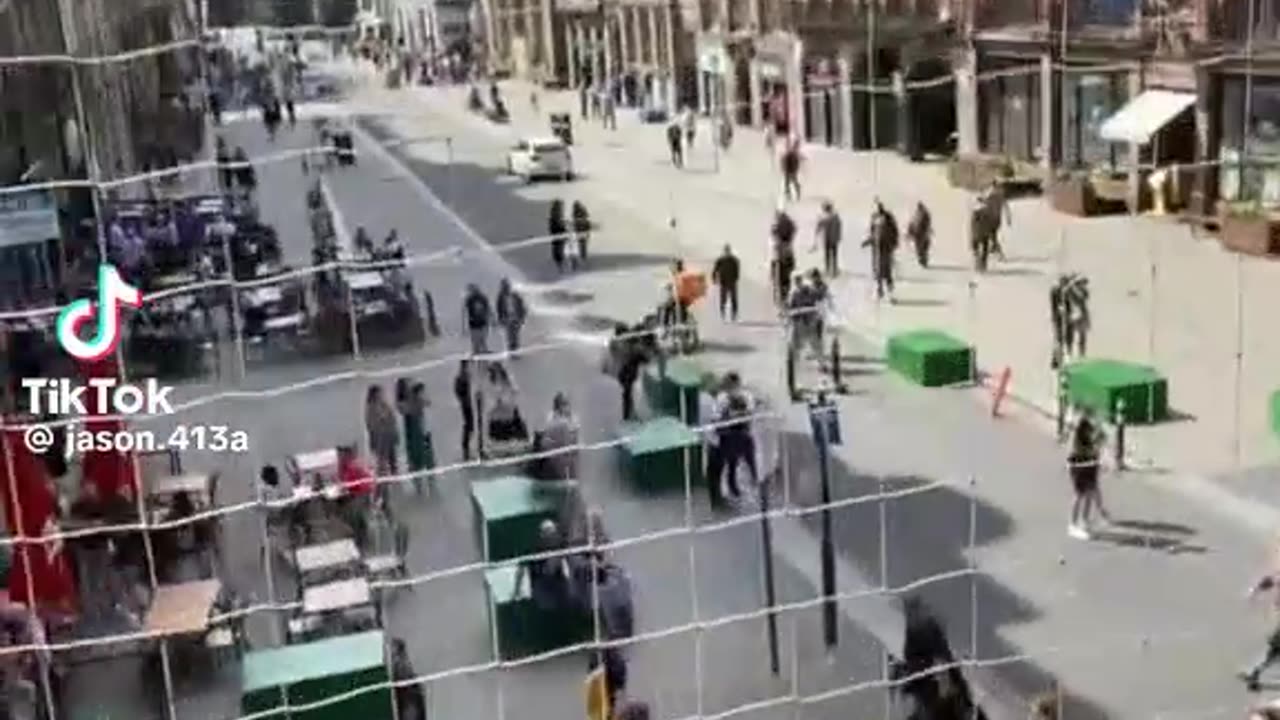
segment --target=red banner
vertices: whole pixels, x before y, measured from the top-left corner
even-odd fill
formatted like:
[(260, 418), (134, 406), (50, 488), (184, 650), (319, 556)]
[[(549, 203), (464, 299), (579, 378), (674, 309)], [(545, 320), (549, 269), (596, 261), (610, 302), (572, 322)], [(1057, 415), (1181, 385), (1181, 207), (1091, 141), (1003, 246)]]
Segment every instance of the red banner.
[[(133, 452), (90, 449), (81, 455), (82, 476), (85, 482), (92, 482), (96, 487), (101, 498), (108, 498), (114, 495), (120, 495), (132, 501), (136, 496), (137, 478)], [(119, 378), (118, 368), (114, 358), (109, 356), (99, 360), (81, 363), (80, 372), (85, 381), (97, 378)], [(84, 425), (85, 431), (117, 433), (125, 430), (125, 422), (115, 419), (86, 419)], [(96, 393), (87, 393), (86, 399), (90, 416), (111, 414), (112, 408), (97, 407)]]
[(43, 461), (27, 449), (22, 430), (6, 430), (0, 438), (0, 493), (10, 536), (15, 539), (13, 561), (9, 576), (9, 595), (12, 600), (46, 612), (74, 613), (76, 594), (74, 582), (61, 539), (39, 540), (59, 532), (57, 521), (57, 498)]

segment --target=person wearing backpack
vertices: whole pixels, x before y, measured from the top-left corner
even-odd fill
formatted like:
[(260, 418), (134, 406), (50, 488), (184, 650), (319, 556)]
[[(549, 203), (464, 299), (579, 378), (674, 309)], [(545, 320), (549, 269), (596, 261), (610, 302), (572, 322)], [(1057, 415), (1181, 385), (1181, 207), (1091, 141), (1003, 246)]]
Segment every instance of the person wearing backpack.
[(515, 291), (509, 279), (504, 278), (500, 283), (496, 299), (498, 325), (502, 326), (505, 331), (508, 351), (514, 353), (520, 349), (520, 333), (527, 317), (527, 309), (524, 299), (521, 294)]
[(739, 463), (745, 463), (754, 481), (758, 481), (759, 477), (756, 461), (755, 445), (750, 418), (755, 403), (742, 385), (740, 376), (736, 372), (726, 375), (724, 391), (718, 401), (718, 416), (724, 424), (719, 430), (719, 446), (726, 476), (727, 496), (737, 499), (741, 497), (741, 490), (736, 480)]
[(484, 355), (489, 353), (488, 344), (489, 329), (492, 323), (493, 315), (489, 299), (484, 295), (475, 283), (469, 283), (463, 303), (463, 319), (470, 337), (472, 355)]

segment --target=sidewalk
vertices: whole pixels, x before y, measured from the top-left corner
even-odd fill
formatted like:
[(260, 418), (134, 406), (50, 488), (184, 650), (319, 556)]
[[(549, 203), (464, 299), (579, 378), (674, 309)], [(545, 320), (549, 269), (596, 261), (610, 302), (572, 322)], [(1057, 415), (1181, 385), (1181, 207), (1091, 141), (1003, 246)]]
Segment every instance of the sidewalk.
[[(1240, 592), (1264, 554), (1243, 529), (1162, 486), (1125, 475), (1107, 481), (1108, 498), (1115, 513), (1130, 520), (1095, 543), (1079, 544), (1064, 537), (1067, 491), (1060, 450), (1050, 438), (1018, 422), (992, 422), (967, 390), (922, 391), (906, 387), (868, 361), (853, 379), (855, 395), (841, 405), (849, 443), (838, 451), (834, 478), (839, 498), (910, 488), (932, 478), (943, 488), (887, 503), (886, 551), (882, 562), (876, 503), (836, 513), (842, 591), (897, 587), (976, 564), (982, 580), (936, 580), (919, 589), (944, 616), (953, 640), (973, 638), (976, 643), (956, 642), (957, 650), (991, 662), (979, 684), (988, 693), (1009, 689), (1021, 699), (1046, 688), (1045, 676), (1055, 678), (1080, 701), (1066, 717), (1207, 717), (1243, 709), (1248, 698), (1230, 673), (1257, 648), (1264, 621), (1242, 611)], [(663, 274), (662, 266), (616, 267), (607, 261), (612, 256), (685, 254), (706, 244), (704, 260), (731, 237), (750, 270), (757, 270), (764, 244), (763, 219), (753, 230), (732, 205), (699, 183), (702, 176), (661, 171), (662, 138), (655, 136), (635, 149), (591, 150), (591, 132), (576, 155), (585, 178), (574, 185), (510, 186), (509, 194), (539, 205), (564, 194), (585, 199), (603, 228), (593, 242), (604, 264), (554, 286), (560, 297), (585, 298), (577, 317), (631, 318)], [(421, 113), (400, 94), (374, 93), (359, 100), (396, 116), (388, 123), (404, 135), (426, 128), (455, 137), (455, 171), (469, 182), (498, 166), (509, 130), (476, 120), (463, 111), (463, 91), (422, 90)], [(723, 326), (704, 312), (701, 321), (712, 367), (743, 369), (753, 387), (779, 388), (781, 365), (762, 272), (748, 274), (743, 325)], [(796, 454), (791, 502), (802, 507), (816, 502), (816, 478), (803, 410), (792, 408), (785, 424), (786, 445)], [(843, 611), (891, 647), (896, 647), (901, 618), (895, 602), (881, 598), (844, 603)], [(809, 578), (816, 577), (816, 543), (805, 525), (783, 522), (777, 531), (778, 555)], [(635, 199), (667, 192), (681, 197), (676, 234)], [(402, 153), (429, 163), (444, 163), (444, 152), (407, 146)], [(847, 353), (874, 357), (877, 350), (849, 341)], [(507, 213), (504, 206), (493, 206), (490, 215)], [(1213, 618), (1211, 629), (1198, 619)]]
[[(1014, 395), (1049, 413), (1055, 405), (1047, 304), (1049, 283), (1062, 270), (1086, 272), (1093, 292), (1094, 329), (1090, 339), (1091, 355), (1156, 365), (1169, 378), (1175, 421), (1130, 431), (1132, 461), (1177, 471), (1205, 474), (1272, 463), (1280, 456), (1280, 445), (1267, 429), (1266, 399), (1280, 384), (1280, 337), (1265, 332), (1268, 308), (1280, 305), (1280, 264), (1226, 254), (1212, 238), (1201, 238), (1170, 220), (1146, 217), (1074, 218), (1053, 212), (1041, 198), (1016, 201), (1004, 244), (1012, 259), (982, 276), (973, 276), (967, 248), (967, 194), (950, 188), (939, 165), (911, 164), (888, 153), (854, 153), (810, 145), (802, 180), (808, 197), (789, 209), (801, 227), (801, 250), (809, 243), (820, 198), (831, 198), (842, 213), (846, 228), (842, 264), (850, 271), (835, 288), (848, 322), (860, 331), (877, 338), (906, 328), (937, 327), (975, 342), (982, 368), (991, 373), (1010, 366)], [(614, 134), (577, 118), (576, 98), (563, 93), (542, 95), (543, 111), (569, 110), (575, 119), (575, 163), (594, 191), (665, 228), (673, 217), (691, 256), (709, 262), (725, 241), (733, 243), (749, 272), (767, 268), (767, 229), (780, 187), (759, 133), (738, 127), (734, 148), (720, 157), (718, 173), (704, 124), (688, 170), (679, 173), (668, 166), (662, 126), (641, 126), (631, 113), (623, 113)], [(918, 270), (908, 247), (900, 253), (901, 301), (897, 306), (876, 305), (866, 272), (867, 258), (857, 246), (875, 197), (881, 198), (904, 227), (918, 198), (931, 207), (937, 232), (932, 270)], [(507, 91), (513, 118), (512, 128), (488, 126), (498, 136), (547, 134), (545, 123), (530, 112), (525, 93), (513, 83)], [(432, 99), (433, 109), (463, 115), (466, 88), (421, 88), (411, 91)], [(1237, 264), (1240, 272), (1244, 313), (1239, 413), (1235, 412)], [(801, 267), (820, 262), (816, 253), (801, 259)]]

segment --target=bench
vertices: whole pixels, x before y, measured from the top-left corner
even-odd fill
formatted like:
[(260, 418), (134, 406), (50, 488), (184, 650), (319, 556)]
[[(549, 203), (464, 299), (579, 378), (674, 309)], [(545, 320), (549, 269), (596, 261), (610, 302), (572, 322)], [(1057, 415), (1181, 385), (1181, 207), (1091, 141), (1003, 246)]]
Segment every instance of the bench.
[(486, 571), (485, 576), (485, 587), (490, 616), (490, 628), (496, 633), (498, 654), (501, 659), (514, 659), (525, 655), (539, 653), (582, 642), (592, 637), (594, 631), (589, 615), (584, 613), (559, 613), (538, 608), (533, 602), (527, 573), (520, 585), (516, 588), (517, 566), (506, 566)]
[(649, 421), (623, 424), (621, 431), (625, 440), (619, 446), (619, 457), (623, 476), (630, 485), (645, 492), (656, 492), (685, 488), (687, 478), (692, 485), (700, 485), (704, 482), (703, 461), (703, 441), (700, 435), (678, 420), (668, 417), (661, 417)]
[(475, 527), (479, 547), (486, 561), (495, 562), (526, 556), (538, 552), (540, 525), (546, 520), (555, 521), (559, 526), (564, 523), (565, 511), (577, 490), (576, 482), (570, 481), (539, 481), (523, 476), (509, 476), (472, 483), (471, 494)]
[(892, 335), (887, 341), (886, 354), (888, 366), (900, 375), (914, 383), (925, 387), (938, 387), (972, 382), (976, 376), (976, 357), (973, 347), (943, 332), (929, 329), (924, 329)]

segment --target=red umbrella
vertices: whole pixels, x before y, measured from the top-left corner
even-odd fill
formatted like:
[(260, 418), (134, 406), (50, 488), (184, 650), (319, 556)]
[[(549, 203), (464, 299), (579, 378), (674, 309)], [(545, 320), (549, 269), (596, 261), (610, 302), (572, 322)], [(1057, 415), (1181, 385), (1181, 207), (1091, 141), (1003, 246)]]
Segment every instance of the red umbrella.
[[(95, 483), (102, 499), (118, 494), (132, 501), (136, 497), (137, 485), (136, 462), (132, 451), (102, 450), (95, 447), (84, 451), (81, 456), (82, 481)], [(127, 427), (122, 420), (94, 417), (113, 414), (111, 408), (98, 407), (96, 393), (85, 394), (90, 417), (85, 420), (85, 430), (94, 433), (122, 433)], [(82, 362), (79, 368), (85, 381), (97, 378), (119, 378), (119, 373), (114, 357), (108, 356), (98, 360)]]
[(75, 610), (76, 590), (68, 560), (63, 551), (63, 541), (57, 538), (41, 541), (40, 538), (58, 534), (56, 497), (44, 463), (28, 449), (22, 430), (6, 430), (0, 437), (0, 493), (10, 536), (16, 540), (9, 578), (9, 595), (12, 600), (45, 612), (70, 613)]

